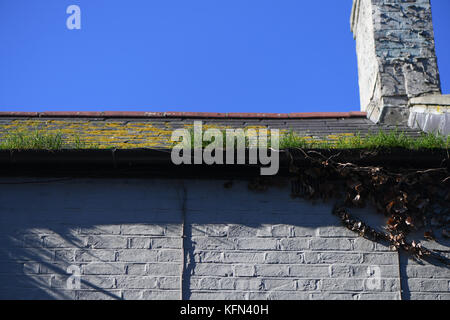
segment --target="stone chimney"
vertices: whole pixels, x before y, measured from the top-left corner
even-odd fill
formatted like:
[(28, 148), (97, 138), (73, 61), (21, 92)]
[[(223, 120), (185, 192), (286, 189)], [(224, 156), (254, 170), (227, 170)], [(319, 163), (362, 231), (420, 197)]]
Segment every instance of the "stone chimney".
[(411, 124), (410, 113), (410, 100), (417, 97), (441, 94), (441, 89), (436, 57), (430, 0), (354, 0), (351, 18), (351, 29), (355, 37), (358, 63), (361, 110), (367, 112), (368, 118), (377, 123), (396, 124)]

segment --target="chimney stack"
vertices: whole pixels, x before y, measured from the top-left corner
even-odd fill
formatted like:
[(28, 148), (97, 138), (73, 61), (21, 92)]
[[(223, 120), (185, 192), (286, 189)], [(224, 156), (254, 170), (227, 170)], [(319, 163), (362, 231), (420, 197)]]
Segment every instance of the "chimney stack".
[(410, 108), (410, 101), (414, 98), (431, 95), (436, 96), (441, 94), (441, 89), (436, 57), (430, 0), (354, 0), (351, 18), (351, 27), (356, 43), (360, 92), (361, 110), (367, 112), (368, 118), (377, 123), (396, 124), (406, 124), (411, 121)]

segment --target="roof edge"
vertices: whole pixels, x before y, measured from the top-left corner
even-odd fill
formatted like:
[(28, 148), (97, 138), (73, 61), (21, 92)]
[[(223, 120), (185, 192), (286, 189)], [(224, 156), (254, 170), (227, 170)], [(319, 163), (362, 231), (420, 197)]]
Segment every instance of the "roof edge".
[(94, 112), (80, 111), (82, 112), (62, 111), (36, 112), (13, 112), (0, 112), (0, 118), (10, 117), (43, 118), (51, 117), (52, 118), (222, 118), (231, 119), (235, 118), (240, 119), (244, 118), (255, 119), (302, 119), (325, 118), (364, 118), (368, 115), (364, 112), (355, 111), (347, 112), (322, 112), (300, 113), (225, 113), (203, 112), (148, 112), (126, 111), (114, 111)]
[[(248, 175), (260, 177), (260, 164), (253, 165), (249, 163), (228, 165), (208, 165), (204, 163), (199, 165), (176, 165), (172, 162), (170, 149), (97, 149), (85, 150), (66, 149), (62, 150), (0, 150), (0, 177), (49, 176), (80, 176), (95, 177), (100, 175), (110, 177), (118, 176), (142, 178), (147, 175), (154, 176), (172, 176), (176, 178), (183, 176), (190, 176), (196, 179), (201, 175), (211, 179), (221, 175), (227, 179)], [(420, 168), (441, 168), (450, 166), (446, 149), (414, 150), (392, 148), (379, 150), (376, 152), (356, 149), (324, 150), (313, 149), (305, 150), (289, 149), (289, 153), (284, 150), (279, 150), (279, 162), (280, 170), (278, 175), (292, 176), (290, 170), (292, 159), (297, 167), (307, 167), (311, 165), (310, 158), (303, 152), (314, 151), (319, 151), (326, 157), (333, 157), (344, 163), (350, 162), (363, 166), (374, 166), (403, 167), (406, 163), (409, 167)], [(245, 159), (249, 159), (247, 148)]]

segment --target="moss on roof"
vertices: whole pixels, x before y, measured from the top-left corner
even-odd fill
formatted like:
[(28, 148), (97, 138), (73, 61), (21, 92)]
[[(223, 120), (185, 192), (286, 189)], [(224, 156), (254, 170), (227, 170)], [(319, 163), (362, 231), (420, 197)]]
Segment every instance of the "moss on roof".
[[(152, 149), (171, 148), (174, 144), (171, 140), (172, 132), (176, 129), (183, 128), (192, 129), (195, 118), (129, 118), (83, 117), (69, 117), (0, 117), (0, 148), (7, 149), (126, 149), (148, 148)], [(380, 144), (413, 148), (424, 145), (444, 147), (448, 147), (448, 138), (423, 135), (420, 131), (403, 126), (396, 128), (392, 126), (376, 124), (365, 118), (348, 118), (330, 117), (315, 119), (266, 119), (262, 118), (244, 119), (233, 118), (225, 119), (202, 119), (203, 129), (216, 128), (222, 130), (230, 128), (253, 129), (279, 129), (282, 136), (280, 143), (280, 148), (329, 148), (333, 147), (350, 148), (373, 148)], [(394, 135), (388, 133), (395, 131)]]
[[(55, 150), (68, 149), (102, 149), (113, 148), (122, 149), (145, 148), (172, 148), (175, 144), (171, 139), (171, 130), (156, 130), (151, 126), (146, 128), (146, 134), (142, 130), (134, 136), (127, 127), (113, 130), (114, 135), (121, 134), (136, 140), (131, 143), (126, 142), (116, 143), (110, 143), (115, 140), (115, 136), (110, 136), (110, 129), (94, 130), (90, 131), (93, 135), (80, 137), (79, 132), (68, 129), (58, 129), (54, 130), (17, 128), (2, 135), (0, 139), (0, 149), (18, 149), (22, 150), (29, 149)], [(422, 149), (426, 148), (437, 149), (448, 149), (450, 145), (450, 136), (444, 136), (428, 133), (423, 133), (419, 136), (415, 137), (408, 136), (405, 132), (394, 130), (387, 132), (381, 130), (375, 134), (370, 133), (365, 135), (350, 133), (332, 134), (327, 136), (323, 139), (319, 139), (308, 136), (302, 136), (292, 131), (283, 130), (280, 135), (279, 149), (297, 148), (312, 149), (366, 149), (389, 148)], [(225, 137), (226, 132), (223, 128), (214, 127), (221, 130)], [(203, 148), (211, 142), (203, 141)], [(188, 127), (190, 133), (193, 138), (193, 129)]]

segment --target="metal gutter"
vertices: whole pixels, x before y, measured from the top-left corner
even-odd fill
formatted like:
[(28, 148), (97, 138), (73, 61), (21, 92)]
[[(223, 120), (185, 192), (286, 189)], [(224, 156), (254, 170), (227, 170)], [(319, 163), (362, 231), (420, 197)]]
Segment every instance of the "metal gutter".
[[(90, 176), (98, 174), (103, 177), (128, 176), (194, 177), (203, 177), (210, 178), (221, 177), (260, 176), (260, 166), (247, 164), (243, 165), (184, 165), (176, 166), (171, 162), (171, 149), (136, 149), (78, 150), (68, 149), (66, 150), (0, 150), (0, 176), (58, 176), (70, 174), (78, 176)], [(344, 163), (352, 162), (359, 165), (370, 166), (425, 168), (450, 167), (449, 156), (447, 150), (414, 150), (394, 149), (374, 151), (347, 149), (343, 150), (309, 150), (315, 152), (319, 152), (325, 157), (333, 156), (333, 160)], [(289, 165), (292, 158), (296, 166), (303, 167), (310, 166), (310, 161), (302, 150), (295, 149), (287, 151), (281, 150), (279, 154), (280, 175), (289, 175)], [(248, 149), (246, 157), (248, 160)]]

